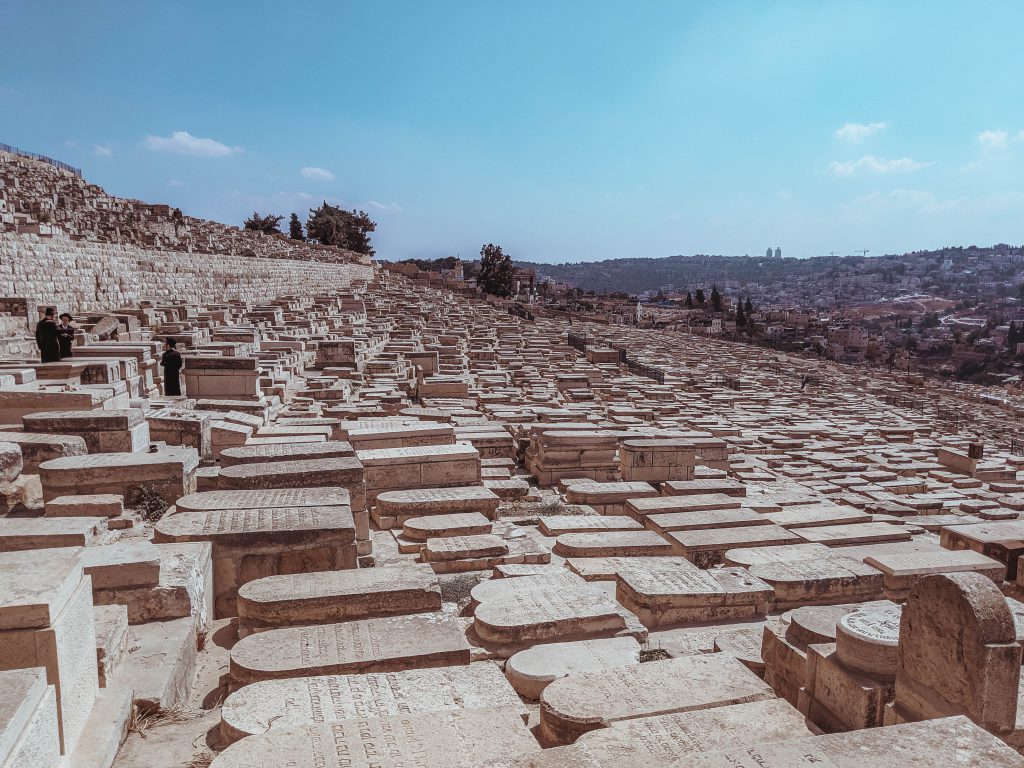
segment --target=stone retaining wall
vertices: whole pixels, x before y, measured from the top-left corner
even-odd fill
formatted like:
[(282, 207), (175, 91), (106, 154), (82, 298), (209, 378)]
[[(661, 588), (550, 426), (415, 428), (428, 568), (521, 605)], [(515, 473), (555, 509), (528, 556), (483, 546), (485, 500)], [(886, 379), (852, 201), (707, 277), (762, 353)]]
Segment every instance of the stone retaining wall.
[(0, 235), (0, 295), (27, 297), (74, 312), (89, 312), (135, 305), (141, 300), (180, 300), (200, 304), (236, 299), (260, 302), (287, 295), (308, 295), (345, 289), (355, 281), (370, 281), (374, 275), (372, 266), (356, 263), (349, 264), (190, 253), (140, 248), (130, 245), (81, 241), (60, 236), (44, 237), (33, 235), (4, 233)]

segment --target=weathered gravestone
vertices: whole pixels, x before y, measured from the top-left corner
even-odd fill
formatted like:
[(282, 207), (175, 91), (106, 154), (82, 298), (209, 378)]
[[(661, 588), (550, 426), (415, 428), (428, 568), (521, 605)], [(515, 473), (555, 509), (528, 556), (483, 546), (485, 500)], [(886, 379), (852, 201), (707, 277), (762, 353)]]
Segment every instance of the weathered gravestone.
[(899, 635), (895, 701), (886, 714), (886, 724), (906, 722), (963, 714), (993, 733), (1009, 736), (1015, 730), (1022, 650), (1017, 641), (1013, 617), (999, 588), (989, 579), (978, 573), (956, 573), (924, 577), (914, 586), (903, 609)]

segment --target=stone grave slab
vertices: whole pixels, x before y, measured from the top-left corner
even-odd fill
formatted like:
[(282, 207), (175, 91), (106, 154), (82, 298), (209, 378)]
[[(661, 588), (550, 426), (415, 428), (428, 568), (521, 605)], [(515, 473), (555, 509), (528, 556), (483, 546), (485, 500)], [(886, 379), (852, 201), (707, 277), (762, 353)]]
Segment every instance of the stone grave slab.
[(386, 491), (377, 496), (373, 512), (374, 521), (382, 528), (387, 529), (402, 525), (408, 519), (428, 516), (478, 512), (491, 520), (495, 519), (500, 498), (491, 490), (482, 486), (433, 488)]
[(497, 598), (481, 602), (475, 607), (473, 630), (482, 643), (488, 646), (520, 647), (541, 642), (553, 642), (628, 634), (645, 633), (636, 617), (620, 606), (600, 587), (585, 583), (570, 585), (566, 582), (554, 584), (546, 577), (518, 577), (511, 580), (512, 592)]
[(644, 517), (644, 524), (653, 531), (660, 533), (668, 533), (674, 531), (711, 529), (765, 525), (774, 522), (768, 517), (749, 509), (736, 508), (732, 509), (722, 509), (651, 514)]
[(85, 547), (95, 544), (107, 531), (107, 517), (69, 517), (65, 518), (43, 517), (41, 518), (0, 518), (0, 552), (68, 547)]
[(770, 563), (752, 566), (748, 572), (772, 587), (774, 593), (773, 610), (782, 611), (807, 605), (841, 604), (883, 599), (883, 577), (880, 571), (856, 559), (833, 555), (827, 558), (780, 563)]
[(358, 674), (374, 672), (393, 672), (409, 669), (470, 664), (470, 649), (459, 623), (452, 617), (440, 613), (391, 616), (338, 623), (271, 629), (242, 639), (231, 650), (230, 671), (233, 683), (240, 686), (263, 680), (331, 674)]
[(238, 594), (239, 632), (242, 636), (269, 628), (329, 623), (393, 615), (422, 613), (441, 609), (441, 596), (436, 575), (427, 564), (407, 564), (398, 567), (329, 571), (271, 576), (248, 582), (240, 587)]
[(379, 768), (384, 765), (395, 766), (429, 765), (438, 768), (474, 768), (497, 761), (510, 754), (533, 754), (541, 750), (514, 707), (420, 712), (381, 717), (347, 719), (254, 735), (231, 745), (213, 761), (211, 768), (249, 768), (255, 765), (285, 765), (320, 766), (324, 768)]
[(667, 537), (675, 542), (675, 551), (700, 567), (709, 567), (723, 562), (725, 551), (741, 547), (767, 546), (793, 544), (803, 542), (800, 536), (774, 524), (717, 529), (671, 532)]
[(245, 582), (272, 575), (356, 568), (355, 527), (349, 508), (338, 505), (327, 507), (274, 507), (258, 509), (230, 509), (207, 512), (184, 512), (163, 517), (154, 528), (154, 543), (171, 543), (209, 541), (213, 545), (215, 614), (218, 618), (237, 615), (236, 602), (238, 588)]
[(635, 614), (650, 629), (687, 623), (704, 623), (766, 614), (773, 598), (772, 587), (743, 569), (733, 568), (703, 570), (689, 563), (687, 567), (672, 566), (668, 567), (625, 567), (617, 573), (616, 597), (618, 602)]
[(491, 661), (461, 666), (410, 670), (392, 673), (313, 676), (256, 682), (229, 694), (222, 707), (221, 735), (229, 742), (270, 731), (279, 732), (308, 725), (317, 725), (350, 718), (369, 719), (436, 711), (506, 707), (513, 707), (525, 722), (527, 710), (498, 667)]
[(554, 515), (540, 517), (539, 530), (546, 536), (556, 537), (563, 534), (611, 531), (642, 531), (644, 526), (631, 517), (624, 515)]
[(882, 572), (886, 598), (892, 600), (904, 600), (920, 578), (929, 575), (958, 572), (976, 572), (981, 573), (998, 584), (1005, 580), (1006, 567), (1000, 562), (972, 550), (939, 550), (932, 552), (924, 552), (881, 554), (865, 558), (864, 562)]
[(846, 525), (835, 525), (800, 528), (795, 531), (802, 539), (812, 543), (821, 543), (827, 546), (841, 546), (849, 544), (859, 544), (907, 541), (911, 539), (912, 533), (903, 526), (898, 526), (883, 522), (871, 522)]
[(553, 550), (555, 554), (565, 557), (581, 558), (588, 557), (625, 557), (636, 556), (640, 557), (667, 556), (673, 554), (673, 545), (655, 531), (641, 530), (639, 531), (615, 531), (584, 533), (571, 533), (558, 536)]
[(490, 533), (492, 529), (492, 522), (481, 513), (467, 513), (444, 515), (437, 515), (406, 519), (402, 527), (402, 534), (403, 538), (416, 543), (423, 543), (432, 538), (444, 538), (462, 536), (470, 536)]
[(618, 721), (692, 711), (775, 698), (772, 689), (732, 657), (725, 654), (711, 654), (700, 656), (690, 656), (573, 675), (554, 681), (544, 691), (541, 698), (540, 726), (545, 739), (552, 744), (571, 744), (584, 733), (609, 726)]
[(194, 449), (185, 447), (164, 447), (155, 452), (103, 453), (80, 456), (67, 456), (46, 461), (40, 464), (39, 471), (42, 484), (44, 501), (50, 501), (60, 496), (88, 494), (113, 494), (123, 496), (127, 503), (135, 503), (146, 490), (156, 493), (169, 505), (175, 504), (181, 497), (194, 491), (200, 454)]
[(831, 548), (821, 544), (806, 543), (763, 547), (742, 547), (727, 550), (724, 556), (724, 563), (728, 566), (750, 567), (763, 564), (779, 562), (794, 562), (802, 560), (812, 560), (827, 557), (832, 552)]
[(294, 444), (246, 445), (226, 448), (220, 452), (219, 461), (222, 468), (247, 463), (265, 463), (271, 461), (325, 459), (354, 456), (354, 448), (346, 441), (327, 441), (326, 442)]
[(506, 661), (505, 675), (517, 693), (527, 699), (536, 700), (551, 682), (567, 675), (639, 663), (641, 646), (632, 636), (567, 642), (540, 644), (516, 653)]
[(147, 539), (122, 541), (102, 546), (90, 547), (82, 550), (81, 559), (85, 574), (91, 575), (93, 590), (116, 589), (138, 587), (153, 587), (159, 583), (161, 562), (159, 549)]

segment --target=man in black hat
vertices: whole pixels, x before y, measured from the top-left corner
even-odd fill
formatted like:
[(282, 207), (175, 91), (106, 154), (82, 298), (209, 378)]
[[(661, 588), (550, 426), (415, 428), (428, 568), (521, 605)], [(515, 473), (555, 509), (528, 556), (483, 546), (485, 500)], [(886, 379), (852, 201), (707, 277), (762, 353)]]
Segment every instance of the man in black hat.
[(169, 337), (165, 341), (165, 350), (161, 356), (160, 363), (164, 370), (164, 396), (181, 396), (179, 373), (183, 365), (183, 358), (176, 348), (176, 339)]
[(37, 322), (35, 333), (35, 339), (40, 352), (41, 363), (58, 362), (61, 356), (56, 319), (56, 307), (46, 307), (43, 319)]
[(57, 327), (60, 356), (61, 359), (73, 356), (73, 346), (75, 335), (75, 328), (70, 325), (73, 318), (69, 313), (65, 312), (60, 314), (59, 319), (60, 321)]

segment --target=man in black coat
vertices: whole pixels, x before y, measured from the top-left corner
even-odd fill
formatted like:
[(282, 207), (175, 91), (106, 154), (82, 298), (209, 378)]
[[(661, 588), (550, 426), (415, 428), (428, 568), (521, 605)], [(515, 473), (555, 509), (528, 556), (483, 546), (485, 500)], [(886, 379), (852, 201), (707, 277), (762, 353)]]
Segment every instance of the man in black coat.
[(179, 377), (179, 373), (183, 365), (183, 358), (176, 348), (176, 339), (169, 337), (165, 340), (165, 350), (161, 357), (160, 364), (164, 371), (164, 396), (181, 396), (181, 391)]
[(60, 321), (57, 327), (60, 356), (61, 359), (73, 356), (73, 346), (75, 335), (75, 328), (70, 325), (73, 318), (69, 313), (65, 312), (58, 317)]
[(52, 307), (47, 307), (44, 314), (44, 318), (37, 322), (35, 333), (35, 340), (40, 351), (41, 363), (59, 362), (61, 356), (56, 319), (56, 309)]

